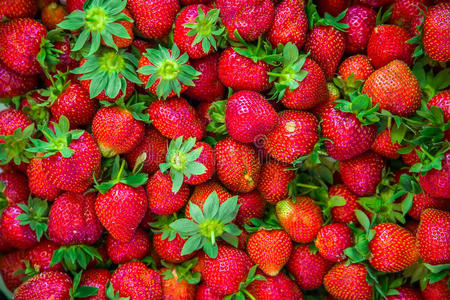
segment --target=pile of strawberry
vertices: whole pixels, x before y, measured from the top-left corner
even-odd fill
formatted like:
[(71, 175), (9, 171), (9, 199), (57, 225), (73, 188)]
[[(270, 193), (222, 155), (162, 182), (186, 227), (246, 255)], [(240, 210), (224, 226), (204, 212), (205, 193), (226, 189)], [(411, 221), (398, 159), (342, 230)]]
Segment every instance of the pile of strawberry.
[(1, 0), (0, 8), (0, 98), (6, 107), (0, 113), (0, 287), (5, 297), (20, 300), (113, 299), (243, 300), (314, 299), (450, 299), (450, 67), (450, 2), (443, 0), (321, 0), (306, 2), (296, 0), (70, 0)]

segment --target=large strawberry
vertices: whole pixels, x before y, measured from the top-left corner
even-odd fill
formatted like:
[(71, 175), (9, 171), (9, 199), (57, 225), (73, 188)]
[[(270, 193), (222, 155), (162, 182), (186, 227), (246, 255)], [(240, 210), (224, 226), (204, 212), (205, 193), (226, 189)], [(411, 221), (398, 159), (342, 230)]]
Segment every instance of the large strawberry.
[(20, 273), (16, 273), (17, 271), (25, 269), (26, 267), (24, 262), (27, 258), (27, 252), (23, 250), (15, 250), (17, 251), (12, 251), (6, 254), (0, 258), (0, 274), (6, 287), (11, 291), (14, 291), (17, 287), (21, 285), (23, 281), (24, 274)]
[(394, 0), (393, 3), (392, 14), (390, 19), (390, 23), (395, 24), (401, 26), (410, 27), (412, 21), (415, 17), (419, 15), (421, 11), (426, 9), (426, 7), (430, 2), (426, 0)]
[(426, 193), (422, 192), (422, 193), (413, 195), (413, 202), (411, 208), (408, 212), (409, 216), (416, 220), (420, 220), (421, 215), (426, 209), (430, 208), (439, 209), (445, 211), (450, 210), (450, 203), (446, 199), (442, 198), (438, 198), (432, 197)]
[(36, 76), (24, 76), (19, 74), (15, 72), (9, 68), (0, 60), (0, 97), (5, 98), (17, 96), (24, 94), (29, 91), (37, 87), (37, 80)]
[(422, 40), (425, 51), (431, 58), (437, 61), (445, 62), (450, 60), (450, 49), (444, 45), (449, 45), (450, 39), (448, 19), (450, 15), (450, 5), (447, 1), (431, 7), (426, 15), (423, 25), (423, 35)]
[(368, 42), (373, 29), (376, 24), (376, 13), (373, 9), (363, 5), (356, 4), (349, 7), (344, 17), (341, 22), (349, 26), (344, 34), (346, 39), (346, 53), (352, 54), (361, 53), (366, 50)]
[(28, 187), (32, 194), (39, 198), (44, 199), (51, 201), (55, 200), (62, 192), (62, 190), (58, 188), (46, 178), (45, 172), (42, 166), (42, 159), (36, 157), (31, 160), (29, 164), (27, 169), (28, 183)]
[(357, 195), (350, 191), (348, 187), (342, 184), (338, 184), (329, 188), (329, 197), (330, 199), (335, 196), (341, 197), (345, 199), (345, 204), (341, 206), (336, 206), (331, 208), (330, 212), (331, 212), (332, 219), (334, 222), (338, 222), (347, 224), (351, 222), (356, 223), (357, 219), (354, 210), (362, 208), (358, 201), (359, 199)]
[(450, 178), (449, 174), (450, 170), (450, 151), (447, 151), (444, 156), (444, 158), (442, 161), (442, 166), (441, 170), (433, 169), (424, 174), (419, 176), (419, 182), (424, 191), (428, 193), (430, 196), (440, 198), (450, 198)]
[(342, 262), (335, 265), (324, 277), (324, 286), (328, 293), (329, 293), (334, 297), (338, 299), (353, 299), (368, 300), (372, 299), (373, 287), (366, 281), (367, 273), (366, 267), (361, 263), (347, 265), (346, 262)]
[(240, 206), (239, 211), (236, 217), (235, 223), (240, 226), (244, 226), (244, 224), (250, 224), (252, 218), (261, 219), (263, 216), (265, 211), (266, 205), (265, 199), (262, 197), (258, 191), (254, 190), (254, 191), (247, 193), (238, 193), (238, 203)]
[[(7, 198), (5, 199), (0, 199), (0, 206), (4, 204), (7, 205), (12, 205), (20, 203), (25, 203), (29, 197), (30, 191), (28, 188), (28, 178), (22, 174), (18, 172), (8, 171), (10, 172), (5, 172), (0, 174), (0, 186), (3, 182), (3, 191), (0, 187), (0, 192)], [(6, 203), (1, 203), (5, 200), (6, 200)]]
[(70, 299), (70, 291), (72, 287), (72, 281), (70, 277), (66, 273), (55, 271), (50, 271), (46, 272), (40, 273), (34, 276), (19, 287), (15, 291), (14, 295), (14, 299), (21, 300), (25, 300), (34, 299), (38, 300), (48, 299), (61, 300)]
[(27, 17), (31, 18), (35, 17), (35, 16), (38, 11), (38, 6), (36, 0), (6, 0), (0, 8), (0, 19), (7, 18), (13, 19), (16, 18), (23, 18)]
[(106, 294), (108, 283), (111, 277), (111, 273), (105, 269), (97, 269), (89, 269), (83, 272), (80, 279), (79, 287), (91, 287), (98, 288), (95, 296), (92, 296), (84, 299), (88, 300), (94, 300), (107, 299)]
[(262, 165), (260, 177), (257, 188), (265, 200), (272, 204), (276, 204), (278, 202), (287, 198), (288, 196), (288, 185), (295, 177), (295, 171), (287, 169), (291, 166), (287, 164), (276, 161), (269, 161)]
[(62, 263), (58, 263), (54, 265), (51, 265), (51, 261), (55, 251), (59, 249), (59, 245), (51, 241), (44, 240), (28, 251), (27, 257), (30, 266), (34, 272), (55, 271), (63, 271), (64, 269)]
[(349, 227), (345, 225), (338, 223), (327, 225), (321, 228), (314, 243), (318, 249), (319, 253), (325, 258), (330, 261), (337, 262), (344, 260), (346, 257), (344, 253), (345, 249), (353, 245), (353, 234)]
[(135, 259), (139, 260), (149, 254), (151, 245), (150, 239), (144, 230), (138, 228), (135, 233), (131, 240), (127, 242), (122, 242), (116, 239), (112, 235), (108, 235), (106, 240), (107, 248), (108, 255), (113, 263), (118, 264), (122, 264), (130, 261)]

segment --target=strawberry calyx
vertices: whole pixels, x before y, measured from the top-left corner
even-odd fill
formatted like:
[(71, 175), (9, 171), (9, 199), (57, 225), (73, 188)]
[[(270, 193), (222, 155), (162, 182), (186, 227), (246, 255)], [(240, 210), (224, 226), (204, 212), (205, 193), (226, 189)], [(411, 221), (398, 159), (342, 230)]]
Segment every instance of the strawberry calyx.
[(36, 58), (43, 70), (47, 78), (51, 79), (50, 72), (56, 72), (56, 65), (60, 62), (59, 55), (63, 53), (63, 51), (59, 50), (54, 47), (54, 43), (58, 41), (63, 42), (64, 40), (64, 35), (61, 29), (55, 29), (48, 32), (46, 38), (42, 38), (41, 41), (40, 50)]
[(264, 276), (260, 274), (256, 274), (256, 272), (258, 267), (259, 266), (255, 265), (249, 270), (249, 272), (245, 281), (240, 283), (239, 286), (239, 291), (233, 294), (225, 296), (223, 299), (226, 300), (230, 300), (234, 299), (243, 300), (248, 299), (252, 300), (256, 300), (255, 296), (252, 295), (247, 289), (248, 286), (253, 282), (257, 280), (267, 280)]
[(192, 46), (193, 46), (201, 42), (202, 44), (202, 49), (205, 54), (209, 53), (212, 49), (217, 50), (217, 45), (216, 38), (220, 38), (224, 34), (225, 30), (225, 26), (220, 26), (219, 9), (213, 9), (209, 10), (206, 14), (203, 10), (201, 5), (198, 5), (198, 15), (195, 19), (195, 23), (187, 23), (183, 24), (184, 27), (192, 29), (186, 35), (191, 37), (195, 36)]
[(277, 49), (273, 49), (268, 41), (263, 41), (262, 36), (258, 37), (257, 44), (251, 44), (244, 40), (240, 35), (236, 29), (234, 35), (238, 42), (230, 40), (231, 45), (233, 45), (233, 50), (239, 54), (245, 57), (250, 58), (255, 64), (259, 61), (263, 61), (271, 65), (275, 66), (278, 62), (281, 57), (281, 55), (277, 53)]
[(45, 100), (43, 94), (45, 94), (45, 90), (40, 90), (32, 94), (28, 93), (24, 95), (25, 98), (29, 105), (24, 105), (21, 110), (31, 119), (35, 122), (38, 129), (42, 129), (48, 125), (50, 114), (47, 108), (41, 105)]
[(193, 137), (186, 139), (183, 143), (183, 137), (181, 136), (169, 143), (168, 149), (166, 157), (166, 162), (159, 165), (160, 170), (164, 175), (168, 170), (172, 181), (172, 193), (177, 193), (182, 186), (185, 176), (188, 180), (193, 175), (200, 175), (206, 173), (206, 167), (202, 164), (196, 161), (200, 157), (203, 147), (192, 149), (195, 145), (196, 139)]
[(320, 17), (319, 13), (318, 13), (316, 4), (314, 4), (312, 0), (309, 0), (306, 6), (305, 12), (309, 23), (309, 27), (310, 31), (314, 26), (331, 26), (340, 31), (345, 32), (349, 28), (348, 24), (338, 22), (344, 18), (346, 14), (348, 9), (346, 9), (339, 14), (338, 16), (334, 17), (329, 14), (330, 13), (325, 12), (324, 17)]
[(207, 126), (206, 129), (207, 131), (212, 132), (216, 134), (216, 138), (219, 137), (225, 137), (228, 133), (226, 127), (225, 120), (226, 104), (227, 100), (220, 100), (212, 103), (210, 107), (208, 112), (212, 120)]
[(197, 257), (190, 260), (184, 262), (180, 264), (172, 264), (165, 261), (161, 261), (162, 265), (168, 269), (162, 273), (163, 280), (168, 280), (174, 278), (180, 283), (183, 279), (190, 284), (194, 285), (199, 283), (201, 279), (201, 274), (198, 272), (192, 272), (192, 268), (196, 266), (198, 262), (198, 258)]
[(103, 259), (96, 247), (85, 245), (70, 245), (66, 246), (62, 246), (54, 252), (49, 266), (53, 266), (61, 262), (66, 270), (74, 272), (80, 269), (86, 270), (89, 263), (94, 259), (102, 263)]
[(380, 7), (377, 13), (376, 20), (376, 26), (377, 26), (388, 23), (391, 17), (393, 8), (393, 4), (392, 6), (388, 7), (388, 9), (384, 10), (383, 7)]
[(172, 215), (161, 215), (156, 217), (156, 221), (148, 224), (153, 228), (152, 231), (154, 233), (162, 233), (161, 238), (162, 240), (169, 239), (169, 241), (171, 241), (175, 239), (177, 234), (178, 234), (174, 229), (170, 227), (170, 224), (176, 220), (178, 215), (174, 214)]
[(40, 241), (41, 238), (47, 230), (47, 223), (49, 210), (48, 201), (37, 198), (31, 198), (31, 196), (28, 200), (28, 204), (17, 204), (22, 209), (23, 213), (17, 216), (16, 219), (20, 221), (19, 225), (29, 225), (32, 230), (36, 232), (37, 241)]
[[(336, 92), (339, 93), (339, 90), (342, 90), (345, 96), (350, 97), (351, 93), (359, 90), (362, 86), (364, 82), (363, 80), (355, 80), (355, 77), (353, 72), (345, 79), (341, 77), (343, 76), (338, 76), (333, 78), (333, 83), (336, 85), (334, 86), (340, 89)], [(328, 82), (327, 85), (329, 84)]]
[[(424, 22), (420, 22), (420, 24), (416, 26), (416, 27), (418, 34), (406, 41), (406, 43), (416, 45), (416, 47), (412, 55), (413, 58), (417, 59), (422, 57), (425, 53), (424, 46), (422, 41), (423, 35), (423, 26)], [(423, 9), (423, 7), (419, 7), (420, 11), (418, 15), (425, 19), (425, 12)], [(378, 17), (377, 15), (377, 19), (378, 21)]]
[(5, 182), (0, 180), (0, 215), (1, 215), (3, 211), (8, 205), (8, 199), (4, 192), (5, 192), (6, 188), (6, 184)]
[(120, 293), (119, 291), (115, 292), (113, 286), (110, 281), (107, 282), (106, 291), (106, 295), (107, 299), (112, 300), (129, 300), (129, 297), (120, 297)]
[(98, 287), (86, 286), (79, 286), (81, 279), (82, 271), (79, 272), (74, 274), (73, 283), (73, 287), (69, 290), (70, 300), (92, 296), (97, 295), (98, 289)]
[[(147, 99), (141, 99), (138, 93), (129, 98), (127, 103), (124, 102), (124, 98), (120, 98), (113, 103), (106, 101), (99, 101), (105, 107), (109, 107), (116, 106), (131, 113), (134, 119), (138, 121), (141, 121), (147, 124), (151, 124), (150, 118), (148, 113), (145, 113), (145, 111), (148, 107), (148, 103)], [(143, 96), (145, 95), (140, 95)]]
[(378, 123), (380, 119), (378, 111), (380, 106), (377, 104), (373, 106), (371, 98), (367, 95), (355, 91), (350, 93), (349, 94), (349, 100), (341, 99), (336, 101), (335, 109), (338, 110), (349, 113), (353, 113), (358, 119), (362, 125), (368, 125)]
[(210, 258), (216, 258), (218, 254), (218, 246), (216, 240), (219, 239), (228, 243), (235, 247), (239, 244), (237, 236), (242, 232), (235, 224), (231, 223), (236, 217), (240, 205), (237, 202), (237, 195), (228, 199), (220, 205), (219, 199), (217, 194), (214, 190), (207, 198), (202, 210), (198, 205), (190, 202), (190, 213), (193, 221), (185, 218), (176, 220), (170, 224), (170, 227), (180, 234), (183, 238), (188, 237), (188, 238), (182, 249), (181, 255), (186, 255), (202, 248)]
[(418, 80), (421, 88), (425, 95), (425, 99), (428, 100), (435, 96), (439, 91), (444, 90), (450, 85), (450, 68), (444, 68), (440, 71), (435, 74), (432, 67), (433, 61), (429, 58), (425, 57), (417, 60), (411, 70)]
[(88, 56), (92, 55), (99, 49), (101, 41), (117, 51), (118, 49), (117, 45), (114, 43), (113, 36), (127, 39), (131, 38), (124, 26), (117, 22), (122, 21), (134, 22), (134, 21), (123, 12), (126, 6), (127, 1), (123, 0), (94, 0), (90, 1), (86, 1), (83, 6), (83, 10), (75, 10), (70, 15), (66, 16), (65, 20), (58, 24), (60, 28), (72, 31), (81, 31), (71, 51), (77, 51), (82, 49), (90, 39), (89, 51)]
[(273, 206), (269, 206), (266, 213), (263, 219), (251, 218), (250, 220), (250, 224), (252, 225), (246, 224), (244, 224), (244, 229), (249, 233), (253, 233), (257, 232), (261, 230), (271, 231), (272, 230), (283, 230), (282, 226), (280, 225), (275, 212), (275, 207)]
[(175, 92), (179, 97), (181, 90), (181, 84), (188, 86), (194, 86), (193, 80), (198, 78), (201, 73), (197, 71), (190, 65), (187, 63), (189, 58), (187, 53), (181, 54), (178, 46), (174, 43), (170, 50), (160, 45), (159, 45), (158, 49), (149, 49), (143, 55), (150, 61), (150, 65), (145, 65), (138, 69), (138, 73), (145, 75), (150, 75), (147, 83), (145, 87), (147, 89), (153, 85), (158, 80), (156, 92), (158, 98), (162, 98), (166, 99), (171, 92)]
[(35, 127), (34, 122), (22, 130), (21, 128), (17, 128), (12, 135), (0, 135), (0, 140), (4, 141), (0, 145), (0, 164), (3, 165), (13, 161), (16, 165), (20, 165), (22, 162), (29, 163), (30, 159), (34, 157), (33, 153), (28, 150), (30, 143), (31, 138), (35, 133)]
[(412, 285), (413, 284), (418, 281), (422, 291), (426, 288), (428, 284), (432, 284), (437, 282), (443, 279), (449, 275), (450, 271), (450, 264), (433, 265), (420, 261), (415, 264), (404, 270), (402, 273), (405, 277), (410, 279)]
[(48, 77), (51, 82), (52, 83), (50, 87), (41, 91), (40, 94), (43, 97), (48, 99), (41, 103), (36, 104), (41, 107), (51, 107), (55, 101), (56, 101), (60, 94), (64, 92), (64, 90), (68, 88), (70, 84), (70, 80), (67, 80), (68, 73), (63, 73), (58, 71), (56, 75)]

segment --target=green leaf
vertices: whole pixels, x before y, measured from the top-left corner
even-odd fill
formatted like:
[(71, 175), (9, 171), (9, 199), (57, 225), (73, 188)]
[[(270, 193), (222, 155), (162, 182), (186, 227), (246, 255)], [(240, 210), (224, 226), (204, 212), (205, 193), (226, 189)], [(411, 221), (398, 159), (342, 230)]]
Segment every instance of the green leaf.
[(216, 216), (219, 210), (219, 199), (217, 194), (214, 190), (208, 197), (205, 202), (203, 208), (203, 210), (205, 218), (210, 219), (214, 219)]
[(192, 253), (197, 250), (201, 249), (203, 245), (203, 242), (204, 238), (200, 235), (193, 235), (186, 241), (182, 249), (181, 255), (187, 255)]
[(358, 220), (358, 221), (365, 230), (367, 232), (369, 231), (370, 227), (370, 221), (366, 214), (362, 211), (357, 209), (354, 212), (356, 217)]
[[(170, 224), (170, 227), (176, 231), (180, 233), (185, 233), (187, 234), (194, 233), (198, 232), (198, 225), (192, 221), (188, 219), (178, 219)], [(196, 204), (191, 203), (191, 206)]]

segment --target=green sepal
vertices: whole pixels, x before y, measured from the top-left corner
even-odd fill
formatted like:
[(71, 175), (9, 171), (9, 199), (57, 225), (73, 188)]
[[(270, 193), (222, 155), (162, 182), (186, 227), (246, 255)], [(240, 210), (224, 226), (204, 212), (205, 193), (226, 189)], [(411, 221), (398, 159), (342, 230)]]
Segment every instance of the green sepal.
[(219, 100), (221, 101), (216, 101), (212, 103), (210, 107), (208, 112), (212, 120), (207, 126), (206, 129), (207, 131), (215, 133), (220, 136), (225, 136), (227, 135), (227, 131), (225, 123), (226, 100)]
[(368, 217), (363, 211), (359, 210), (355, 210), (355, 215), (359, 223), (364, 229), (361, 229), (351, 222), (348, 226), (352, 231), (355, 238), (355, 242), (354, 246), (345, 249), (344, 253), (348, 258), (348, 263), (360, 263), (365, 261), (370, 257), (369, 243), (373, 238), (376, 232), (372, 229), (376, 222), (376, 215), (373, 216), (371, 221)]
[(62, 246), (54, 252), (49, 266), (53, 266), (59, 263), (62, 263), (65, 269), (73, 272), (81, 269), (86, 270), (89, 263), (95, 259), (96, 260), (102, 263), (103, 259), (96, 247), (85, 245), (72, 245), (68, 246)]
[(12, 135), (0, 135), (0, 139), (4, 141), (3, 143), (0, 143), (0, 164), (3, 165), (7, 164), (12, 161), (17, 165), (20, 165), (22, 162), (29, 163), (30, 159), (35, 156), (26, 149), (30, 146), (31, 137), (35, 134), (35, 127), (34, 123), (22, 130), (21, 128), (17, 128)]
[(37, 241), (39, 241), (46, 232), (48, 227), (47, 224), (49, 210), (48, 201), (37, 198), (31, 198), (31, 196), (28, 200), (28, 204), (17, 204), (22, 209), (23, 213), (17, 216), (16, 219), (20, 221), (19, 225), (29, 225), (32, 230), (36, 233)]
[(376, 20), (376, 26), (383, 25), (381, 24), (386, 24), (390, 19), (392, 14), (393, 6), (393, 5), (387, 9), (384, 11), (383, 12), (383, 7), (380, 7), (377, 13)]
[(8, 207), (8, 199), (4, 192), (5, 192), (6, 188), (6, 184), (4, 181), (0, 180), (0, 216), (5, 208)]
[(61, 29), (55, 29), (48, 32), (46, 37), (41, 39), (40, 50), (36, 58), (43, 70), (45, 75), (50, 79), (50, 73), (56, 72), (56, 65), (60, 62), (59, 55), (63, 53), (63, 51), (59, 50), (54, 47), (54, 43), (57, 41), (64, 41), (64, 36)]
[(338, 110), (349, 113), (353, 113), (358, 119), (362, 125), (368, 125), (377, 123), (381, 120), (378, 112), (379, 108), (379, 104), (373, 106), (371, 98), (365, 94), (361, 94), (356, 91), (349, 94), (350, 100), (346, 100), (342, 99), (336, 101), (335, 109)]
[(108, 107), (117, 106), (130, 112), (135, 120), (140, 121), (146, 124), (150, 124), (151, 123), (149, 115), (146, 111), (148, 108), (147, 102), (141, 101), (139, 94), (135, 93), (125, 104), (124, 102), (124, 98), (120, 98), (113, 103), (106, 101), (100, 101), (103, 107)]
[(239, 291), (233, 294), (225, 296), (223, 299), (226, 300), (230, 300), (234, 299), (239, 300), (252, 299), (256, 299), (247, 289), (248, 286), (253, 282), (257, 280), (262, 280), (266, 281), (267, 279), (262, 275), (256, 274), (256, 272), (258, 267), (259, 266), (255, 265), (250, 269), (245, 281), (241, 282), (239, 285)]
[(98, 287), (86, 286), (79, 286), (81, 279), (82, 271), (79, 272), (74, 274), (73, 282), (73, 286), (70, 290), (69, 294), (71, 298), (70, 299), (84, 298), (87, 297), (97, 295), (98, 289)]
[(279, 60), (280, 60), (281, 56), (276, 49), (272, 49), (271, 44), (260, 36), (259, 37), (256, 45), (254, 44), (250, 44), (243, 39), (240, 35), (236, 29), (233, 36), (240, 42), (232, 42), (234, 52), (235, 51), (241, 55), (251, 59), (255, 64), (259, 61), (263, 61), (270, 65), (276, 66)]
[(68, 79), (67, 73), (62, 73), (59, 71), (57, 71), (57, 74), (53, 76), (49, 76), (49, 80), (53, 83), (46, 89), (40, 90), (40, 95), (47, 99), (43, 102), (36, 104), (43, 108), (50, 108), (58, 98), (60, 94), (64, 92), (69, 86), (71, 82)]
[(341, 12), (338, 16), (334, 17), (329, 14), (325, 12), (323, 19), (319, 14), (317, 10), (317, 6), (313, 2), (312, 0), (309, 0), (306, 6), (305, 12), (309, 21), (309, 29), (311, 29), (315, 26), (320, 26), (318, 25), (327, 26), (331, 26), (340, 31), (344, 31), (344, 32), (348, 29), (349, 25), (340, 22), (345, 16), (347, 12), (347, 9)]
[(192, 272), (192, 268), (196, 266), (198, 262), (198, 258), (197, 257), (176, 265), (163, 261), (160, 263), (165, 267), (169, 269), (161, 274), (165, 281), (169, 279), (174, 278), (173, 272), (175, 271), (177, 277), (177, 281), (180, 282), (184, 280), (190, 284), (195, 285), (199, 283), (201, 279), (201, 274), (198, 272)]
[(448, 88), (450, 84), (450, 68), (445, 68), (439, 72), (435, 73), (432, 67), (429, 67), (430, 61), (431, 59), (427, 57), (422, 57), (424, 58), (417, 59), (415, 63), (412, 68), (412, 71), (418, 80), (422, 90), (425, 95), (425, 99), (428, 100), (430, 99), (438, 93), (438, 91), (444, 90)]

